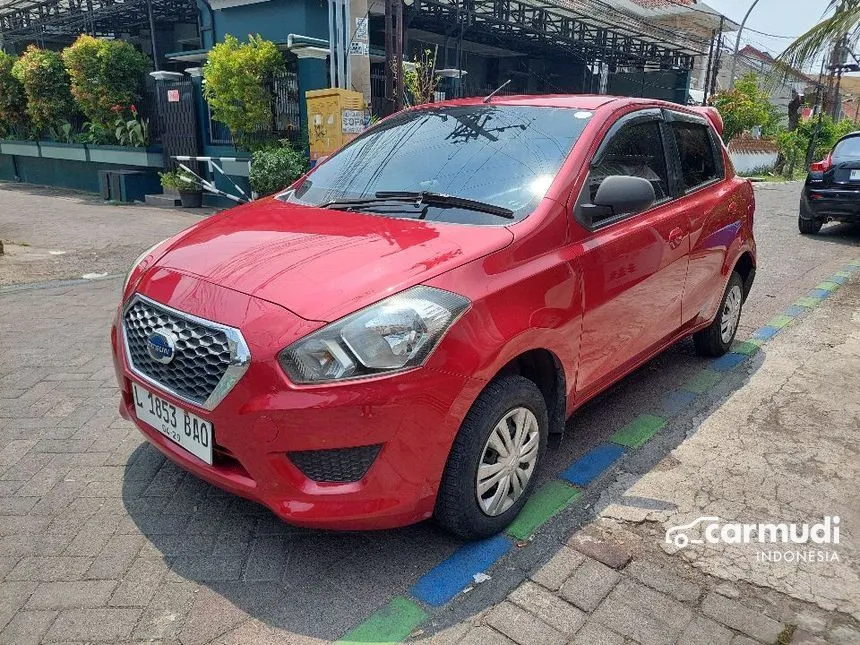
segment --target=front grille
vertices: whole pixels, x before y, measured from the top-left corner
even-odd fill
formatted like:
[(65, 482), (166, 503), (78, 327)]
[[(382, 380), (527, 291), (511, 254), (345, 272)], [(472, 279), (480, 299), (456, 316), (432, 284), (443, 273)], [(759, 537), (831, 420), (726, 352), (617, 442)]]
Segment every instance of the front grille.
[[(215, 390), (231, 365), (232, 357), (228, 336), (225, 331), (190, 320), (147, 301), (137, 299), (124, 313), (125, 334), (130, 360), (135, 370), (179, 396), (202, 406)], [(166, 329), (176, 337), (173, 360), (167, 365), (152, 359), (147, 349), (148, 339), (153, 332), (160, 329)]]
[(366, 446), (342, 449), (299, 451), (287, 453), (290, 459), (306, 477), (318, 482), (343, 483), (359, 481), (365, 475), (381, 450), (381, 444)]

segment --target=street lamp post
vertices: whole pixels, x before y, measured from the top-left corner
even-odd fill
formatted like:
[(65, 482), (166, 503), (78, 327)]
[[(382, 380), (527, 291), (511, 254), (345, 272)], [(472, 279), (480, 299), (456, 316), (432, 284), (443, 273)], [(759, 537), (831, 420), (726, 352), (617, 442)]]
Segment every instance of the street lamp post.
[(734, 88), (735, 78), (735, 74), (740, 41), (745, 25), (751, 13), (760, 0), (754, 0), (745, 15), (739, 29), (735, 43), (729, 78), (729, 89)]

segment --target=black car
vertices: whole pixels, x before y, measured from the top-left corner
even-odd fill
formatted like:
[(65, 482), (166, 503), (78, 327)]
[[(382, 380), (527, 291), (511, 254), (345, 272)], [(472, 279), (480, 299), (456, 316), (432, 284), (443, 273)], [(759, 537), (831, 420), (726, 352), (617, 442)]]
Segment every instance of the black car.
[(860, 222), (860, 132), (855, 132), (840, 139), (824, 160), (811, 165), (801, 199), (798, 224), (801, 234), (816, 234), (826, 221)]

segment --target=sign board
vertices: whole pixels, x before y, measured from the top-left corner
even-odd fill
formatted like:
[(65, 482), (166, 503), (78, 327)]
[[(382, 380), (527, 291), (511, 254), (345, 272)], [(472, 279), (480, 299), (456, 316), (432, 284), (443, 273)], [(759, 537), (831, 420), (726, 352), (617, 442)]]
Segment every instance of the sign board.
[(357, 40), (368, 41), (368, 17), (355, 17), (355, 30), (353, 40)]
[(180, 102), (180, 93), (178, 89), (167, 89), (167, 102)]
[(365, 110), (358, 110), (344, 109), (342, 112), (342, 132), (348, 134), (357, 134), (363, 132), (365, 127)]
[(365, 56), (369, 55), (369, 42), (351, 41), (349, 48), (349, 54), (352, 56)]

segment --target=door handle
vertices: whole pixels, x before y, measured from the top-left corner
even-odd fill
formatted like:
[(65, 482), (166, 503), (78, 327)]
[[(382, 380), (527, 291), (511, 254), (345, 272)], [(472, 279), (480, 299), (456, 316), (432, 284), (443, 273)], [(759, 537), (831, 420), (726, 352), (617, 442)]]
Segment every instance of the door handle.
[(679, 247), (682, 243), (686, 235), (683, 229), (676, 227), (669, 233), (668, 238), (668, 242), (671, 249), (675, 249)]

